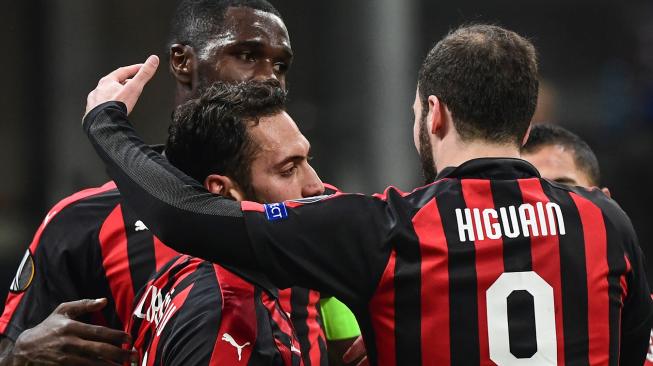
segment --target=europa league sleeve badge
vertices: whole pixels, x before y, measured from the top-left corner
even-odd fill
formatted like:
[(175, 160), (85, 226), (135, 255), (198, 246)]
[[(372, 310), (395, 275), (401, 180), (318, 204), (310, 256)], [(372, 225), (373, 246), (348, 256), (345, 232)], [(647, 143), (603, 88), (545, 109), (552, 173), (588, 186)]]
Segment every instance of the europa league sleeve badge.
[(25, 291), (29, 287), (33, 280), (35, 271), (33, 258), (29, 249), (27, 249), (18, 268), (17, 272), (11, 283), (10, 287), (10, 291), (16, 293), (20, 293)]

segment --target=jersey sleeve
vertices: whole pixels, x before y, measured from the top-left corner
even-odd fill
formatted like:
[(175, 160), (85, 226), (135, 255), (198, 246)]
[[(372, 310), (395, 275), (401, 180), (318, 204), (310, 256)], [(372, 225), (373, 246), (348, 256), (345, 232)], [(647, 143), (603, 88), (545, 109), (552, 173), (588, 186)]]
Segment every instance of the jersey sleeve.
[(650, 291), (645, 270), (643, 254), (637, 240), (637, 238), (631, 225), (630, 230), (630, 241), (626, 241), (626, 258), (631, 270), (626, 276), (628, 293), (624, 301), (624, 306), (622, 312), (622, 338), (621, 343), (622, 347), (620, 364), (642, 364), (649, 345), (651, 328), (653, 325), (653, 302), (651, 298)]
[[(261, 205), (249, 202), (243, 203), (245, 220), (257, 260), (267, 274), (281, 289), (294, 285), (314, 289), (338, 296), (349, 304), (360, 303), (371, 297), (390, 254), (390, 239), (393, 225), (397, 220), (391, 207), (386, 201), (373, 197), (351, 194), (341, 194), (318, 199), (300, 200), (274, 204)], [(274, 217), (277, 212), (280, 216)]]
[(83, 287), (81, 283), (92, 283), (95, 288), (97, 282), (92, 280), (98, 270), (96, 259), (98, 253), (91, 253), (94, 249), (92, 242), (94, 229), (89, 223), (89, 217), (82, 215), (78, 206), (63, 208), (60, 212), (56, 207), (50, 211), (36, 233), (31, 244), (25, 253), (10, 286), (10, 290), (0, 322), (0, 332), (14, 341), (24, 331), (35, 326), (45, 319), (60, 303), (90, 297), (94, 293), (86, 291), (91, 287)]
[(244, 213), (239, 203), (210, 193), (195, 181), (168, 163), (166, 159), (145, 145), (134, 131), (127, 118), (124, 104), (117, 102), (106, 102), (88, 113), (84, 120), (84, 128), (97, 152), (107, 165), (109, 173), (117, 183), (124, 197), (163, 242), (177, 251), (223, 264), (263, 270), (268, 277), (281, 288), (296, 285), (331, 293), (349, 301), (371, 295), (389, 257), (391, 236), (398, 220), (387, 202), (380, 199), (358, 195), (339, 195), (310, 204), (281, 204), (287, 215), (281, 220), (273, 219), (276, 205), (247, 207)]
[(625, 212), (620, 208), (616, 202), (610, 199), (598, 190), (594, 190), (590, 194), (593, 201), (600, 206), (604, 213), (605, 224), (611, 227), (614, 234), (622, 245), (626, 270), (624, 275), (626, 295), (623, 301), (623, 307), (621, 313), (621, 334), (620, 365), (643, 365), (653, 323), (653, 303), (645, 269), (644, 256), (640, 247), (636, 233), (630, 220)]

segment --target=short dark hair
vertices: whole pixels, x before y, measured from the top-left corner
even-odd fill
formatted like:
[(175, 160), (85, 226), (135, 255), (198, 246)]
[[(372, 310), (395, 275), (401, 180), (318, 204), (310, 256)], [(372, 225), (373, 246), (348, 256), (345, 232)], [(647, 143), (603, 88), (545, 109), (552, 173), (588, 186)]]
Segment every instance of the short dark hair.
[(598, 186), (600, 182), (600, 171), (597, 157), (587, 143), (578, 136), (565, 128), (556, 125), (544, 124), (538, 124), (532, 126), (528, 140), (521, 150), (522, 154), (532, 154), (547, 146), (551, 146), (558, 145), (570, 150), (572, 153), (576, 166), (586, 174), (592, 185)]
[(277, 114), (285, 109), (286, 93), (277, 80), (251, 81), (236, 83), (216, 82), (202, 92), (199, 98), (190, 100), (175, 109), (166, 146), (166, 156), (173, 165), (201, 183), (209, 174), (217, 174), (229, 176), (244, 190), (247, 197), (253, 197), (250, 164), (258, 149), (248, 131), (248, 126), (257, 124), (260, 118)]
[(428, 95), (435, 95), (448, 107), (452, 115), (455, 128), (463, 141), (479, 139), (504, 143), (509, 142), (520, 144), (527, 130), (537, 104), (538, 84), (538, 71), (536, 51), (531, 42), (514, 32), (494, 25), (465, 25), (451, 32), (434, 46), (427, 56), (419, 72), (418, 83), (420, 99), (422, 103), (424, 117), (428, 111)]
[(168, 46), (177, 43), (191, 46), (197, 50), (204, 49), (208, 41), (222, 30), (226, 11), (231, 7), (244, 7), (271, 13), (281, 18), (280, 14), (275, 7), (265, 0), (181, 0), (178, 5), (172, 18), (169, 37)]

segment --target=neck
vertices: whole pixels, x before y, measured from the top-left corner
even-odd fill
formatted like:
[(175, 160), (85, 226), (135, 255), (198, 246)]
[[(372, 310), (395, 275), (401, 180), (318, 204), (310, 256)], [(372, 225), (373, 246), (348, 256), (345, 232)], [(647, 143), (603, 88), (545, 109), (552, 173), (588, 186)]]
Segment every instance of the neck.
[(434, 161), (438, 170), (448, 167), (458, 166), (470, 160), (480, 158), (520, 158), (519, 147), (513, 144), (497, 144), (480, 141), (462, 142), (458, 140), (449, 142), (443, 141), (438, 151), (434, 151)]
[(175, 107), (177, 107), (191, 99), (192, 99), (192, 90), (188, 88), (181, 85), (177, 84), (175, 91), (175, 97), (174, 99)]

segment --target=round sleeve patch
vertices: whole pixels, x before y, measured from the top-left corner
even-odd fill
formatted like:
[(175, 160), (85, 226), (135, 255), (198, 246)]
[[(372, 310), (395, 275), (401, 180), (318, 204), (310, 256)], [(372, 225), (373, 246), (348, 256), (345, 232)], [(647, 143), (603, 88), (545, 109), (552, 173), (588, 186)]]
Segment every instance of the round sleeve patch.
[(27, 249), (19, 266), (16, 274), (10, 285), (10, 291), (16, 293), (20, 293), (25, 291), (29, 287), (32, 282), (34, 275), (35, 270), (33, 258), (29, 249)]

